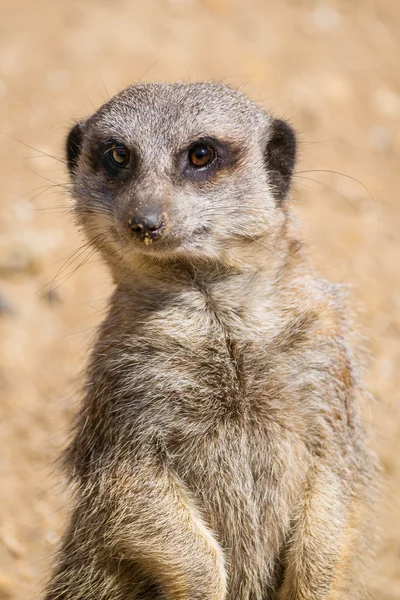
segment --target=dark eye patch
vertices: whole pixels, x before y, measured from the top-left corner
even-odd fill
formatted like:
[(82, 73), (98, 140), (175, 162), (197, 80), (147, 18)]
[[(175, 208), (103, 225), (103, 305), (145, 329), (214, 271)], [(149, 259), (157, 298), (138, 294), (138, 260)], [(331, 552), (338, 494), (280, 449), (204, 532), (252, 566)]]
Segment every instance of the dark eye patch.
[(185, 178), (197, 181), (205, 181), (209, 180), (216, 175), (219, 171), (232, 169), (239, 160), (243, 153), (242, 148), (230, 141), (225, 141), (210, 137), (203, 137), (194, 141), (179, 154), (178, 169)]
[(138, 157), (136, 151), (128, 146), (120, 140), (114, 139), (92, 139), (90, 145), (90, 161), (92, 166), (95, 171), (103, 172), (109, 179), (121, 180), (126, 178), (138, 164)]

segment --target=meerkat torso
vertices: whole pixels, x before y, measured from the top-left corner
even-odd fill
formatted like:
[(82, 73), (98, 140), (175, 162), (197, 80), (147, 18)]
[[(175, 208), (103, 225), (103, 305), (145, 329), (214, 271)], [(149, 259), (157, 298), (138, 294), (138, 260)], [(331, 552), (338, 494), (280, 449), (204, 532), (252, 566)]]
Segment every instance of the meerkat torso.
[(263, 112), (239, 93), (217, 84), (149, 84), (130, 87), (73, 130), (68, 138), (68, 160), (74, 188), (75, 210), (79, 221), (112, 270), (116, 287), (89, 362), (85, 397), (73, 440), (65, 455), (66, 466), (77, 486), (77, 503), (47, 598), (78, 598), (194, 600), (295, 600), (361, 598), (363, 592), (358, 569), (365, 512), (374, 464), (363, 443), (357, 405), (363, 391), (354, 369), (341, 289), (315, 278), (293, 233), (286, 201), (295, 158), (295, 139), (290, 127)]

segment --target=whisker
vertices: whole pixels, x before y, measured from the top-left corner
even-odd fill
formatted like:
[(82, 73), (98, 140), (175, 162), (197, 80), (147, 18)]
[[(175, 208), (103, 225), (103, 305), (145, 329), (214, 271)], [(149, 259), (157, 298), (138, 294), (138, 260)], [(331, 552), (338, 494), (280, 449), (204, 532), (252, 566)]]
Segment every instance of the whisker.
[(47, 193), (52, 190), (56, 188), (61, 188), (60, 192), (62, 193), (61, 190), (62, 190), (67, 193), (66, 190), (63, 190), (63, 186), (61, 186), (57, 183), (55, 183), (47, 186), (43, 186), (42, 190), (35, 195), (31, 198), (27, 200), (26, 204), (28, 204), (32, 203), (38, 198), (42, 195)]
[(328, 189), (333, 193), (340, 197), (348, 203), (352, 208), (355, 212), (357, 212), (357, 208), (352, 204), (348, 198), (333, 188), (328, 184), (319, 181), (312, 178), (307, 177), (300, 175), (299, 176), (300, 178), (311, 181), (320, 185)]
[(46, 181), (52, 184), (63, 188), (68, 189), (69, 183), (58, 182), (46, 177), (41, 174), (37, 172), (28, 165), (25, 163), (23, 163), (24, 165), (30, 172)]
[(72, 252), (58, 270), (51, 281), (39, 288), (38, 292), (40, 292), (50, 285), (50, 292), (58, 288), (54, 288), (54, 284), (58, 277), (64, 273), (76, 260), (90, 248), (93, 243), (95, 243), (96, 239), (102, 235), (101, 232), (86, 242), (81, 246)]
[[(96, 247), (94, 249), (87, 245), (84, 250), (90, 252), (71, 272), (66, 274), (65, 276), (60, 279), (58, 285), (54, 285), (56, 280), (55, 277), (52, 281), (49, 290), (44, 294), (53, 292), (59, 289), (71, 276), (75, 274), (78, 269), (82, 266), (87, 263), (87, 262), (97, 251)], [(47, 284), (39, 289), (37, 293), (40, 293), (47, 288), (49, 284)], [(76, 257), (73, 262), (79, 257)]]
[(53, 291), (59, 289), (59, 287), (67, 281), (83, 266), (88, 263), (88, 262), (96, 253), (98, 249), (96, 248), (91, 248), (91, 250), (87, 256), (69, 273), (64, 277), (56, 287), (52, 287), (50, 291)]
[(89, 96), (89, 95), (83, 81), (82, 77), (79, 77), (80, 82), (84, 92), (94, 112), (97, 110)]
[(111, 100), (111, 96), (108, 91), (106, 87), (105, 82), (99, 72), (98, 75), (102, 84), (102, 86), (109, 100)]
[(152, 69), (159, 63), (163, 60), (163, 57), (156, 59), (142, 74), (140, 78), (138, 79), (138, 83), (141, 83), (146, 74)]
[(379, 225), (381, 225), (381, 215), (380, 210), (376, 201), (376, 200), (366, 185), (356, 178), (347, 174), (339, 172), (334, 170), (326, 169), (309, 169), (311, 170), (299, 171), (294, 173), (293, 175), (299, 175), (317, 172), (335, 174), (343, 177), (353, 181), (361, 186), (367, 193), (374, 205), (378, 219)]
[(30, 149), (40, 153), (40, 154), (49, 158), (51, 158), (65, 165), (67, 164), (67, 162), (59, 157), (49, 154), (39, 149), (34, 147), (23, 141), (15, 137), (8, 134), (2, 130), (0, 130), (0, 134), (1, 134), (10, 139)]
[[(252, 243), (258, 244), (259, 246), (264, 248), (271, 252), (272, 254), (278, 258), (282, 259), (283, 257), (292, 259), (293, 260), (298, 262), (299, 263), (301, 262), (299, 258), (297, 256), (293, 255), (285, 250), (284, 250), (273, 245), (271, 246), (270, 244), (261, 242), (259, 239), (255, 238), (253, 240), (252, 238)], [(282, 254), (281, 255), (276, 252), (281, 252)], [(273, 248), (274, 250), (270, 249)]]

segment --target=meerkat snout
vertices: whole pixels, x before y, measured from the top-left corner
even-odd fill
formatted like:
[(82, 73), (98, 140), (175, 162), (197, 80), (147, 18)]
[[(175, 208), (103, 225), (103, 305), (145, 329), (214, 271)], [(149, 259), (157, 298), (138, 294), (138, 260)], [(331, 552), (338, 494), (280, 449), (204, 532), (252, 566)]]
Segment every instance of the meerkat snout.
[(143, 241), (147, 242), (159, 239), (162, 235), (166, 228), (166, 215), (155, 208), (151, 206), (142, 211), (137, 211), (129, 218), (128, 223), (129, 230), (133, 237), (135, 237)]

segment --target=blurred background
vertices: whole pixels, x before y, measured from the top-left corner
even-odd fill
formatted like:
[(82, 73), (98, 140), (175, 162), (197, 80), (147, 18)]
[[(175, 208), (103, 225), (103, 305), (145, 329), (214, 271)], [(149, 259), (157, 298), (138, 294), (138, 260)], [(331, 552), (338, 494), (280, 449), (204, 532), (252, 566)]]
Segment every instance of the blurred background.
[(316, 267), (324, 277), (351, 284), (352, 303), (358, 307), (357, 325), (364, 334), (368, 352), (366, 380), (376, 400), (366, 410), (366, 419), (374, 433), (373, 443), (384, 466), (384, 491), (378, 508), (381, 534), (375, 566), (369, 575), (369, 588), (373, 600), (400, 599), (400, 201), (399, 196), (400, 120), (400, 2), (396, 0), (151, 0), (37, 0), (0, 1), (0, 292), (0, 600), (37, 597), (57, 545), (68, 501), (55, 460), (66, 440), (69, 425), (76, 410), (79, 376), (94, 329), (102, 315), (112, 282), (93, 253), (80, 248), (83, 238), (72, 226), (65, 187), (67, 175), (62, 161), (65, 136), (76, 119), (86, 116), (123, 87), (139, 80), (222, 80), (240, 88), (279, 117), (288, 118), (300, 134), (300, 155), (294, 183), (293, 205)]

